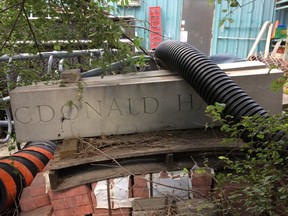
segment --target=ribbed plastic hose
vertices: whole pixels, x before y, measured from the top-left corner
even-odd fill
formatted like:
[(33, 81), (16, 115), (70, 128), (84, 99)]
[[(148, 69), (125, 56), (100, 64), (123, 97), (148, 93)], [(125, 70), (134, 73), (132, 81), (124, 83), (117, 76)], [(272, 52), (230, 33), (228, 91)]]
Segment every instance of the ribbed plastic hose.
[(54, 152), (56, 148), (56, 144), (50, 141), (44, 141), (42, 142), (30, 142), (21, 150), (17, 152), (10, 156), (1, 159), (0, 162), (0, 215), (5, 210), (17, 203), (20, 194), (24, 187), (29, 186), (38, 172), (42, 171), (45, 166), (53, 156)]
[(235, 121), (241, 120), (241, 116), (251, 116), (257, 114), (264, 116), (268, 113), (257, 103), (243, 90), (223, 71), (206, 56), (198, 50), (189, 44), (176, 41), (165, 41), (158, 46), (155, 52), (155, 57), (159, 64), (166, 69), (176, 71), (181, 74), (183, 78), (187, 81), (208, 105), (215, 105), (216, 102), (226, 104), (225, 108), (223, 112), (224, 115), (229, 115), (234, 116)]

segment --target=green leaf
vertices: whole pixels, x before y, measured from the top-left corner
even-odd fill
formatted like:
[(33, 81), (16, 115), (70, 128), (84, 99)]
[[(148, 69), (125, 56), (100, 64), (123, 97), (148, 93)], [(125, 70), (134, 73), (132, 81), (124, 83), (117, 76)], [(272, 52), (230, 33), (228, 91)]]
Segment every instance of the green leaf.
[(190, 171), (186, 168), (183, 168), (183, 172), (184, 174), (188, 174), (189, 172)]
[(257, 134), (257, 136), (256, 134), (257, 138), (262, 139), (264, 139), (265, 136), (262, 134)]
[(61, 50), (61, 47), (59, 43), (55, 43), (53, 47), (54, 47), (54, 50), (59, 51)]

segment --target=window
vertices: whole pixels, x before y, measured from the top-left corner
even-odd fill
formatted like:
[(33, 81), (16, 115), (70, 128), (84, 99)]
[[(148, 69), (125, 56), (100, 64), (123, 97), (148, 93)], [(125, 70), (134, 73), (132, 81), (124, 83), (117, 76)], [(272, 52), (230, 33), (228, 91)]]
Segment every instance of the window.
[(288, 7), (288, 0), (277, 0), (276, 3), (276, 9), (274, 10), (280, 10), (287, 9)]
[[(130, 4), (128, 6), (141, 6), (141, 0), (128, 0), (128, 4)], [(118, 5), (122, 5), (121, 2), (126, 0), (118, 0), (117, 6)], [(128, 5), (124, 5), (126, 6)]]

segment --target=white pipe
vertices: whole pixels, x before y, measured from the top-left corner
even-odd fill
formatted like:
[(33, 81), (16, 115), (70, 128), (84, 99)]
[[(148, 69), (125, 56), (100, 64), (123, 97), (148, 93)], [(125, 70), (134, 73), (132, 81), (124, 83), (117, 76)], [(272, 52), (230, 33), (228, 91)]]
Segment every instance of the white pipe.
[(259, 43), (262, 36), (268, 27), (269, 26), (272, 24), (270, 21), (266, 21), (263, 25), (253, 45), (247, 57), (247, 59), (254, 54), (256, 48)]
[(50, 55), (48, 60), (48, 64), (47, 73), (50, 74), (51, 74), (53, 63), (53, 55)]
[(2, 101), (6, 102), (10, 102), (10, 96), (5, 96), (7, 97), (0, 98), (0, 103)]
[(269, 53), (270, 44), (271, 40), (271, 36), (273, 27), (273, 25), (272, 23), (269, 27), (267, 35), (266, 43), (265, 48), (264, 54), (264, 58), (267, 58)]
[(61, 59), (59, 62), (58, 66), (58, 70), (61, 74), (64, 70), (64, 59)]

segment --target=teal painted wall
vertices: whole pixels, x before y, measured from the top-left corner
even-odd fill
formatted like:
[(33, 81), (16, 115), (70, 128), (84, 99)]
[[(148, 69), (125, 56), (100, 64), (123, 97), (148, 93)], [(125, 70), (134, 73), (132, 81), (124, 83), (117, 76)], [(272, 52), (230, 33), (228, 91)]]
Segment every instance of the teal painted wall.
[(182, 0), (141, 0), (141, 7), (125, 7), (117, 6), (119, 13), (118, 15), (122, 16), (126, 16), (131, 15), (135, 17), (136, 21), (135, 26), (136, 24), (136, 31), (135, 29), (136, 36), (144, 38), (143, 45), (147, 50), (150, 46), (149, 39), (149, 31), (144, 30), (144, 28), (149, 29), (149, 6), (161, 6), (161, 16), (163, 36), (163, 40), (171, 39), (175, 40), (179, 40), (180, 29), (182, 13), (182, 4), (183, 4)]
[[(263, 24), (267, 21), (273, 22), (274, 10), (274, 0), (257, 0), (252, 3), (248, 3), (252, 0), (239, 0), (243, 7), (239, 8), (232, 14), (228, 17), (233, 19), (234, 23), (227, 22), (219, 29), (219, 21), (223, 16), (222, 10), (227, 8), (227, 4), (223, 3), (221, 5), (217, 4), (215, 6), (215, 13), (213, 31), (212, 45), (211, 50), (211, 54), (215, 54), (226, 53), (235, 55), (241, 58), (246, 58)], [(266, 39), (267, 34), (265, 33), (258, 47), (257, 48), (256, 52), (264, 51)]]
[[(228, 17), (234, 19), (233, 23), (226, 22), (220, 29), (219, 26), (219, 22), (224, 16), (221, 10), (229, 8), (224, 0), (222, 4), (215, 4), (214, 20), (212, 29), (207, 29), (207, 31), (212, 31), (212, 39), (210, 55), (217, 54), (231, 54), (241, 58), (246, 58), (256, 38), (260, 31), (263, 24), (267, 21), (274, 21), (275, 17), (275, 0), (257, 0), (253, 2), (250, 0), (239, 0), (242, 7), (239, 8), (232, 14)], [(149, 47), (149, 31), (144, 30), (144, 28), (149, 29), (149, 6), (161, 6), (162, 20), (163, 40), (170, 39), (179, 40), (182, 15), (182, 10), (183, 0), (142, 0), (142, 3), (140, 7), (126, 7), (116, 6), (120, 12), (116, 15), (125, 16), (130, 15), (136, 17), (136, 35), (144, 39), (143, 45), (147, 50)], [(267, 34), (265, 32), (257, 48), (256, 52), (264, 51)], [(203, 17), (203, 22), (205, 22), (205, 17)], [(193, 14), (191, 14), (191, 19), (193, 18)]]

